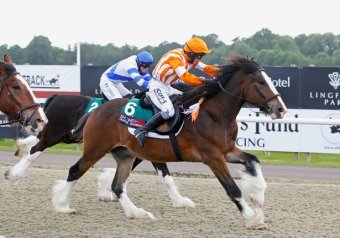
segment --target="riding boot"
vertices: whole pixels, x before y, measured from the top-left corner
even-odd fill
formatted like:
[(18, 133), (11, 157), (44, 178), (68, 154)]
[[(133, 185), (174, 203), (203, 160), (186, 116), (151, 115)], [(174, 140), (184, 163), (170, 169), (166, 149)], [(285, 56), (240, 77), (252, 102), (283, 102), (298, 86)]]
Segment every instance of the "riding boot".
[(156, 113), (143, 127), (137, 128), (134, 132), (135, 136), (140, 146), (143, 147), (144, 143), (144, 140), (148, 132), (157, 126), (161, 124), (164, 120), (161, 114), (162, 113)]

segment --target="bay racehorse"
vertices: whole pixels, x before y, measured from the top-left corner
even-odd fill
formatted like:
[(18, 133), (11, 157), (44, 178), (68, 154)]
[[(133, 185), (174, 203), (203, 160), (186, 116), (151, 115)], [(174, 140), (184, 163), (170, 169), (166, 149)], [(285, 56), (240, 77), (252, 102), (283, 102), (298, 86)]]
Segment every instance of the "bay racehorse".
[[(266, 184), (263, 176), (258, 158), (237, 148), (235, 143), (238, 128), (236, 118), (242, 106), (246, 101), (258, 107), (271, 116), (272, 119), (282, 118), (286, 112), (286, 107), (267, 74), (261, 66), (253, 60), (237, 56), (231, 56), (228, 64), (222, 67), (216, 79), (194, 89), (184, 93), (176, 100), (176, 104), (181, 105), (186, 108), (203, 98), (197, 119), (193, 123), (187, 116), (181, 130), (177, 136), (177, 140), (182, 156), (186, 161), (203, 163), (209, 167), (223, 187), (231, 200), (239, 210), (247, 228), (264, 229), (266, 226), (262, 209)], [(58, 180), (53, 188), (53, 204), (56, 211), (63, 212), (73, 212), (69, 205), (71, 193), (76, 182), (86, 171), (107, 153), (111, 152), (117, 163), (116, 173), (112, 183), (112, 190), (116, 195), (125, 213), (128, 218), (154, 218), (153, 214), (135, 206), (127, 194), (126, 182), (136, 157), (155, 162), (179, 162), (169, 140), (161, 140), (147, 137), (143, 149), (139, 146), (135, 137), (128, 131), (127, 127), (118, 121), (121, 108), (127, 103), (127, 99), (115, 99), (105, 104), (94, 112), (88, 119), (83, 131), (83, 139), (84, 145), (83, 154), (79, 161), (70, 168), (67, 181)], [(244, 164), (244, 170), (241, 176), (241, 191), (231, 176), (226, 162)], [(246, 197), (250, 200), (253, 207), (248, 204)]]
[(0, 111), (4, 113), (8, 117), (9, 123), (4, 123), (1, 125), (19, 123), (24, 127), (27, 132), (32, 133), (43, 131), (42, 130), (48, 119), (39, 104), (37, 99), (27, 83), (16, 69), (10, 57), (6, 53), (4, 56), (4, 61), (0, 61)]
[[(103, 101), (99, 98), (93, 98), (82, 95), (59, 95), (55, 94), (48, 98), (44, 106), (44, 110), (49, 121), (42, 131), (37, 137), (32, 135), (24, 139), (17, 139), (18, 148), (16, 154), (22, 159), (5, 173), (5, 178), (11, 181), (16, 181), (24, 178), (32, 163), (41, 156), (46, 149), (62, 142), (67, 144), (76, 143), (82, 143), (82, 138), (74, 134), (74, 130), (78, 122), (85, 114), (94, 110), (102, 105)], [(171, 175), (166, 163), (158, 163), (152, 163), (166, 188), (173, 206), (178, 207), (194, 207), (194, 203), (188, 198), (180, 194)], [(111, 187), (111, 180), (108, 185), (107, 178), (114, 177), (114, 171), (107, 169), (103, 173), (98, 176), (98, 199), (102, 201), (108, 201), (113, 199)], [(137, 158), (132, 169), (134, 169), (142, 160)]]

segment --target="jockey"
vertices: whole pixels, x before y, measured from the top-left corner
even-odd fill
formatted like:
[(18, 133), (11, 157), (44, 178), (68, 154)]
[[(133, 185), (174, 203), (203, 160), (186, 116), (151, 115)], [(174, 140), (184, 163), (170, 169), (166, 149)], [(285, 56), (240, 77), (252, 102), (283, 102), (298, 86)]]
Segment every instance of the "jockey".
[(151, 65), (154, 63), (153, 56), (149, 53), (145, 51), (141, 51), (138, 55), (134, 55), (120, 61), (107, 69), (102, 75), (100, 79), (100, 88), (102, 92), (105, 101), (111, 100), (117, 98), (121, 98), (132, 93), (122, 84), (126, 82), (132, 81), (144, 89), (148, 89), (151, 81), (153, 80), (148, 71)]
[(152, 74), (154, 79), (150, 84), (149, 92), (152, 102), (162, 111), (156, 114), (142, 127), (136, 129), (134, 133), (140, 146), (143, 147), (146, 134), (152, 129), (159, 125), (164, 121), (172, 117), (175, 112), (173, 105), (169, 98), (170, 94), (181, 94), (181, 92), (171, 87), (171, 84), (175, 84), (180, 80), (192, 85), (200, 85), (204, 84), (205, 80), (187, 71), (193, 68), (199, 69), (209, 76), (214, 77), (219, 69), (216, 67), (211, 65), (207, 65), (201, 62), (202, 57), (206, 54), (211, 52), (204, 41), (197, 37), (193, 37), (185, 44), (184, 49), (180, 48), (172, 50), (163, 55), (157, 64)]

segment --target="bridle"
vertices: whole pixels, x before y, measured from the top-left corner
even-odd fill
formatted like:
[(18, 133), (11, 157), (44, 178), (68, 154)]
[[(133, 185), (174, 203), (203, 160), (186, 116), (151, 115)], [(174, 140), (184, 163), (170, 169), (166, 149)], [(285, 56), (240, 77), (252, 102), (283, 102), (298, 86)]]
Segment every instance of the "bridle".
[(248, 102), (255, 105), (258, 105), (261, 110), (263, 109), (267, 112), (269, 112), (272, 110), (271, 109), (268, 105), (268, 103), (281, 95), (278, 93), (269, 98), (267, 98), (264, 94), (259, 88), (256, 83), (254, 79), (254, 75), (258, 72), (265, 71), (263, 70), (265, 69), (261, 68), (259, 69), (253, 73), (249, 73), (248, 76), (248, 78), (250, 82), (248, 85), (247, 89), (245, 90), (244, 95), (247, 95), (248, 90), (251, 84), (254, 87), (256, 91), (260, 96), (263, 100), (260, 104), (255, 102), (251, 100), (246, 98), (245, 96), (241, 96), (235, 95), (225, 90), (220, 81), (219, 79), (218, 82), (218, 83), (222, 91), (227, 94), (234, 97), (239, 98)]
[[(41, 106), (39, 103), (35, 103), (22, 107), (21, 108), (19, 103), (13, 94), (9, 89), (6, 84), (6, 80), (11, 76), (20, 74), (20, 73), (16, 71), (4, 77), (0, 76), (1, 87), (0, 88), (0, 96), (3, 91), (6, 91), (6, 93), (9, 99), (13, 101), (17, 109), (17, 114), (16, 119), (10, 121), (6, 123), (0, 123), (0, 125), (6, 125), (15, 123), (19, 122), (21, 125), (26, 126), (30, 123), (29, 122)], [(36, 110), (31, 113), (29, 117), (25, 118), (23, 115), (23, 112), (33, 107), (37, 107)]]

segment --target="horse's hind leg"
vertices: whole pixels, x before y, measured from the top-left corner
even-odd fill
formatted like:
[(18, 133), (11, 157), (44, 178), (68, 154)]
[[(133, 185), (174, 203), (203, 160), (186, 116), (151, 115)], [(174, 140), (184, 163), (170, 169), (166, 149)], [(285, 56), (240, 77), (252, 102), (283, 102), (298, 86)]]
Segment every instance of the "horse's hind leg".
[[(112, 192), (111, 185), (112, 187), (112, 182), (116, 172), (116, 168), (104, 168), (102, 173), (99, 174), (97, 178), (98, 189), (98, 193), (97, 197), (99, 201), (104, 201), (104, 202), (116, 200), (115, 197)], [(132, 166), (131, 172), (132, 171), (143, 161), (143, 160), (139, 158), (136, 158)], [(111, 152), (111, 153), (114, 158), (114, 153)]]
[(156, 170), (157, 171), (162, 182), (166, 188), (172, 203), (174, 207), (195, 207), (195, 205), (193, 201), (187, 197), (184, 197), (179, 193), (172, 177), (166, 163), (158, 163), (152, 162), (153, 165)]
[(242, 171), (240, 171), (241, 179), (241, 189), (244, 194), (249, 197), (253, 204), (257, 207), (262, 207), (264, 203), (264, 196), (266, 187), (266, 183), (262, 173), (260, 163), (257, 157), (248, 153), (238, 150), (240, 149), (236, 149), (232, 152), (229, 152), (226, 156), (226, 161), (232, 163), (239, 163), (244, 165), (245, 169)]
[[(166, 163), (152, 163), (156, 171), (157, 171), (162, 182), (166, 188), (169, 195), (171, 201), (174, 207), (196, 207), (192, 200), (187, 197), (182, 196), (178, 191), (173, 179), (167, 166)], [(111, 184), (113, 179), (116, 171), (114, 168), (105, 168), (101, 174), (97, 177), (98, 189), (98, 196), (97, 196), (100, 201), (114, 201), (114, 196), (112, 195)], [(137, 157), (134, 162), (132, 168), (132, 172), (143, 160)]]
[(125, 215), (129, 218), (147, 218), (156, 219), (151, 213), (146, 211), (142, 208), (136, 207), (128, 197), (126, 188), (127, 186), (127, 179), (131, 173), (132, 167), (135, 157), (133, 153), (126, 148), (122, 147), (118, 147), (111, 151), (111, 153), (114, 157), (116, 161), (117, 165), (116, 173), (112, 185), (112, 190), (116, 195), (124, 211)]

